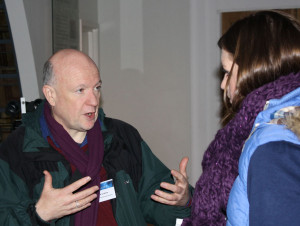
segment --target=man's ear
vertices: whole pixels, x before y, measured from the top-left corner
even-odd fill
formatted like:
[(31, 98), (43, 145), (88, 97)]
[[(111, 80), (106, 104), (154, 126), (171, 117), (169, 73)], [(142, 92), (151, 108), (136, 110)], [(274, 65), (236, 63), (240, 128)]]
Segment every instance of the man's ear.
[(43, 86), (43, 91), (44, 95), (48, 102), (51, 106), (55, 106), (56, 94), (55, 90), (52, 86), (46, 85)]

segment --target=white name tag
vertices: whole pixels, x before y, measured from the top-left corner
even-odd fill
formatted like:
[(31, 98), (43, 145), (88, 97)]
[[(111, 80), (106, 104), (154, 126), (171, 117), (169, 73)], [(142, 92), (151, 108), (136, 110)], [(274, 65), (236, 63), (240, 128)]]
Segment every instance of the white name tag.
[(176, 222), (175, 226), (181, 226), (183, 222), (183, 219), (177, 218), (176, 217)]
[(107, 180), (100, 183), (100, 193), (99, 202), (101, 202), (116, 198), (115, 189), (114, 190), (113, 180), (111, 179), (109, 180)]

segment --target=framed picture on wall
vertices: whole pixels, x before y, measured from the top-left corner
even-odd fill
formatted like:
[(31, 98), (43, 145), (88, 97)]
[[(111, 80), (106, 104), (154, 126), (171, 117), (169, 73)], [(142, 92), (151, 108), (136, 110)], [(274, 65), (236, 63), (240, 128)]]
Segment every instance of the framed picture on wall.
[[(227, 30), (234, 22), (247, 16), (255, 12), (256, 11), (240, 11), (236, 12), (228, 12), (222, 13), (222, 34), (224, 34)], [(300, 9), (296, 8), (294, 9), (278, 9), (276, 10), (282, 11), (286, 13), (290, 14), (296, 18), (298, 20), (300, 20)]]

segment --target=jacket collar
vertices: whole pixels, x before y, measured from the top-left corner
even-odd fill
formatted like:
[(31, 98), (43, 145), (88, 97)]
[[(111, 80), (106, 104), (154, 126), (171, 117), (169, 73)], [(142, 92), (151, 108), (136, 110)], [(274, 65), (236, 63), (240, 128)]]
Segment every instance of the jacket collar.
[[(40, 148), (49, 148), (49, 145), (47, 141), (43, 138), (41, 128), (40, 122), (40, 118), (42, 117), (44, 106), (46, 100), (43, 100), (38, 106), (36, 110), (32, 112), (26, 112), (28, 113), (22, 115), (22, 125), (20, 125), (25, 127), (25, 134), (23, 147), (23, 151), (26, 152), (36, 152), (40, 151)], [(107, 130), (105, 125), (104, 122), (105, 114), (102, 108), (99, 108), (98, 120), (99, 119), (100, 119), (101, 129), (103, 132)]]

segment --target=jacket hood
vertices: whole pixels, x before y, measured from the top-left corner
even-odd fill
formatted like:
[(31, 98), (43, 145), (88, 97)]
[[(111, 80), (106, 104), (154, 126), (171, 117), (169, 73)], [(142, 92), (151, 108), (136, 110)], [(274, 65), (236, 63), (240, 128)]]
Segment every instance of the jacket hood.
[(286, 118), (286, 123), (285, 123), (288, 129), (289, 129), (295, 133), (300, 140), (300, 107), (297, 107), (293, 114), (287, 117)]

